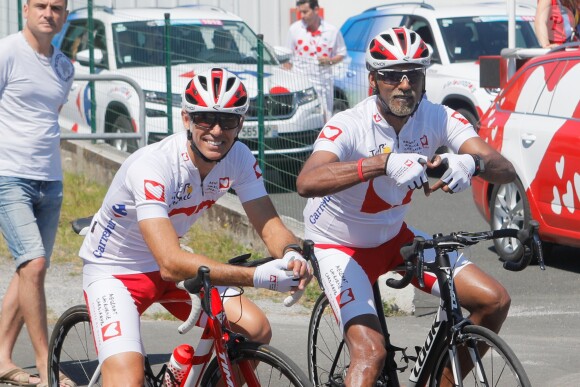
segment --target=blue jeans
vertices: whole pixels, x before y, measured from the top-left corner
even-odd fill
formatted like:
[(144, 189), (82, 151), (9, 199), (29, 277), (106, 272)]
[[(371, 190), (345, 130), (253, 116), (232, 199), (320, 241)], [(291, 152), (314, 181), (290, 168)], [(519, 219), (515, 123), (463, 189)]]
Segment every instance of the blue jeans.
[(41, 181), (4, 176), (0, 176), (0, 228), (18, 267), (24, 263), (37, 258), (44, 257), (48, 268), (56, 236), (59, 220), (60, 211), (63, 198), (63, 186), (62, 181)]

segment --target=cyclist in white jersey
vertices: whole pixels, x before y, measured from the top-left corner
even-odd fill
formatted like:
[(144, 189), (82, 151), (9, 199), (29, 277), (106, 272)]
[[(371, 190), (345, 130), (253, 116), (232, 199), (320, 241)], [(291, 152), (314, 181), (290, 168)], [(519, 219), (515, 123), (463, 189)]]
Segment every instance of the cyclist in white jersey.
[[(284, 292), (304, 289), (310, 277), (309, 267), (298, 251), (297, 239), (282, 223), (264, 187), (261, 170), (249, 149), (237, 140), (249, 102), (245, 87), (236, 76), (224, 69), (215, 68), (194, 76), (183, 93), (182, 121), (186, 130), (172, 135), (160, 142), (138, 150), (125, 161), (117, 173), (99, 210), (94, 217), (79, 254), (83, 260), (83, 286), (105, 385), (143, 386), (143, 347), (140, 334), (140, 316), (153, 302), (160, 302), (177, 318), (184, 319), (189, 315), (188, 295), (174, 286), (176, 281), (195, 276), (199, 267), (203, 265), (210, 267), (213, 284), (219, 285), (251, 286)], [(273, 256), (279, 258), (256, 268), (247, 268), (219, 263), (205, 256), (182, 250), (179, 241), (197, 219), (230, 189), (235, 190), (249, 219)], [(271, 328), (265, 315), (257, 306), (233, 289), (222, 287), (221, 292), (235, 297), (235, 301), (225, 302), (225, 311), (234, 328), (257, 341), (267, 343), (271, 337)]]
[[(298, 177), (297, 188), (300, 195), (309, 198), (304, 212), (305, 238), (315, 241), (315, 253), (320, 271), (320, 281), (343, 330), (351, 358), (346, 380), (347, 386), (369, 386), (374, 384), (386, 358), (384, 343), (373, 299), (372, 286), (379, 276), (403, 262), (398, 250), (402, 245), (412, 241), (415, 233), (408, 228), (404, 220), (416, 188), (428, 194), (439, 189), (449, 193), (457, 193), (469, 187), (472, 176), (480, 173), (483, 178), (498, 183), (506, 183), (516, 178), (513, 166), (479, 137), (466, 119), (458, 113), (442, 105), (430, 103), (425, 97), (425, 72), (431, 57), (430, 49), (415, 32), (402, 27), (383, 31), (370, 41), (366, 54), (369, 82), (374, 94), (351, 109), (337, 114), (324, 127), (314, 145), (314, 150)], [(457, 289), (463, 305), (470, 311), (473, 323), (499, 331), (509, 309), (510, 297), (501, 284), (462, 257), (454, 261)], [(439, 166), (444, 160), (449, 166), (439, 181), (430, 188), (425, 169)], [(435, 279), (426, 279), (426, 291), (438, 294)], [(455, 152), (435, 156), (435, 150), (445, 145)]]

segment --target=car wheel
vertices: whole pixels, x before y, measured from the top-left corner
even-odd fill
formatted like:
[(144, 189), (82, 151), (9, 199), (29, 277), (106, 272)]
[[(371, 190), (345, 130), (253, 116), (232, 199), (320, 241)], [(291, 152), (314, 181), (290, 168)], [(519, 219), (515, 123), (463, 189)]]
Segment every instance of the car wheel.
[[(531, 218), (531, 213), (528, 200), (523, 186), (519, 180), (515, 180), (514, 182), (506, 184), (496, 185), (492, 191), (490, 208), (491, 212), (491, 217), (490, 224), (492, 230), (506, 229), (509, 228), (521, 230)], [(523, 255), (523, 247), (516, 238), (502, 238), (494, 240), (495, 249), (502, 259), (506, 261), (516, 261)]]
[[(133, 133), (132, 125), (130, 119), (125, 115), (121, 114), (116, 118), (111, 127), (111, 133)], [(131, 153), (137, 150), (138, 148), (137, 140), (133, 139), (113, 139), (106, 142), (111, 145), (117, 149), (121, 151)]]
[(477, 132), (478, 128), (478, 124), (479, 120), (478, 119), (472, 112), (468, 110), (463, 108), (461, 108), (457, 109), (458, 114), (459, 113), (469, 121), (475, 129)]

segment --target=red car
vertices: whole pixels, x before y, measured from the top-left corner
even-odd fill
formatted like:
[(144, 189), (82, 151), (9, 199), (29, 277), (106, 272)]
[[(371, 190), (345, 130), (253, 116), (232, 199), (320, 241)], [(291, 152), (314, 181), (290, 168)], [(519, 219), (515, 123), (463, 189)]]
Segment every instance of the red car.
[[(544, 251), (549, 254), (549, 248), (554, 244), (580, 247), (580, 44), (561, 46), (544, 55), (531, 59), (518, 70), (501, 91), (490, 108), (481, 119), (480, 136), (514, 164), (518, 178), (512, 183), (495, 185), (477, 177), (472, 180), (473, 197), (478, 210), (490, 223), (491, 229), (513, 228), (520, 229), (530, 217), (540, 222), (540, 236), (546, 247)], [(510, 237), (495, 241), (495, 248), (502, 259), (510, 260), (519, 257), (522, 252), (518, 242)]]

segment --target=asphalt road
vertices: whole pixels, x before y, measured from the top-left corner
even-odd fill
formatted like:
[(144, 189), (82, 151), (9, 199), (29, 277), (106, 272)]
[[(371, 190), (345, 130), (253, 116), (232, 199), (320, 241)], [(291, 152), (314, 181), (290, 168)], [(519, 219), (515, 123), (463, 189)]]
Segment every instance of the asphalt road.
[[(580, 377), (580, 280), (580, 250), (557, 247), (547, 263), (549, 267), (543, 272), (535, 265), (522, 272), (516, 273), (505, 271), (498, 260), (490, 242), (483, 242), (471, 249), (471, 259), (504, 284), (512, 296), (512, 304), (508, 318), (500, 334), (520, 358), (534, 386), (549, 387), (576, 386)], [(417, 192), (413, 197), (414, 207), (408, 217), (408, 223), (428, 232), (473, 231), (487, 230), (488, 226), (476, 211), (469, 192), (449, 196), (440, 192), (426, 199)], [(286, 309), (281, 306), (269, 309), (268, 315), (272, 322), (274, 330), (273, 345), (287, 353), (306, 371), (306, 355), (307, 330), (309, 315), (302, 310)], [(419, 293), (416, 297), (416, 312), (414, 316), (390, 318), (388, 321), (394, 345), (411, 347), (422, 345), (438, 302), (435, 298)], [(175, 345), (187, 341), (176, 332), (177, 323), (147, 321), (142, 324), (147, 351), (158, 359), (165, 359)], [(24, 336), (18, 341), (15, 358), (17, 363), (34, 371), (31, 348)]]

